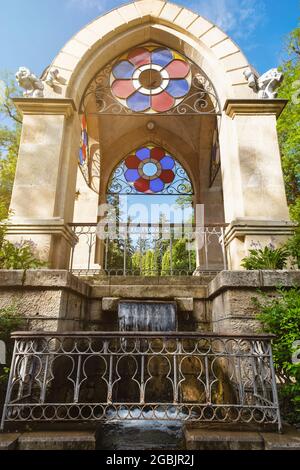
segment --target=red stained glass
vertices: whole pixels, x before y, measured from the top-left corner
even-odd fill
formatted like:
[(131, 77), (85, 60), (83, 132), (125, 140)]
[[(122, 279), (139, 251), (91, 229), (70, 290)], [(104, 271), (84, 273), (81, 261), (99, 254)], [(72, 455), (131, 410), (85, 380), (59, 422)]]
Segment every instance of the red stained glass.
[(151, 158), (160, 161), (165, 155), (165, 151), (161, 148), (156, 147), (151, 150)]
[(173, 182), (175, 175), (173, 171), (171, 170), (165, 170), (161, 172), (160, 178), (165, 184)]
[(187, 63), (180, 60), (175, 60), (169, 64), (166, 68), (166, 70), (168, 73), (171, 79), (180, 78), (180, 79), (185, 78), (188, 74), (190, 70), (190, 67)]
[(175, 99), (167, 93), (163, 92), (158, 95), (153, 96), (152, 99), (152, 107), (154, 111), (159, 112), (163, 112), (167, 111), (172, 108), (175, 104)]
[(130, 155), (132, 156), (127, 157), (125, 161), (125, 163), (128, 169), (136, 169), (138, 168), (140, 163), (141, 163), (140, 159), (136, 156), (134, 155)]
[(139, 48), (134, 50), (128, 54), (128, 60), (134, 65), (138, 67), (145, 65), (150, 64), (151, 60), (151, 53), (147, 50), (143, 48)]
[(134, 184), (135, 188), (140, 192), (147, 192), (149, 189), (150, 185), (150, 181), (143, 178), (139, 178)]
[(112, 85), (112, 90), (115, 95), (116, 96), (120, 98), (125, 99), (132, 95), (136, 90), (130, 80), (116, 80)]

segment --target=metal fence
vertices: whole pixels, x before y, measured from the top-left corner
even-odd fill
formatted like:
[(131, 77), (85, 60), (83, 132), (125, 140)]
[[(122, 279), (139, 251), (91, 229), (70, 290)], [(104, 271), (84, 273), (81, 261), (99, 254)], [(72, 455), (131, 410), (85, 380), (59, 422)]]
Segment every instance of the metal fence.
[(84, 332), (68, 333), (55, 333), (27, 332), (14, 334), (15, 344), (6, 398), (1, 425), (3, 430), (5, 423), (17, 423), (79, 421), (89, 422), (121, 420), (178, 420), (185, 421), (260, 424), (276, 424), (280, 430), (281, 425), (274, 369), (272, 360), (271, 337), (262, 335), (252, 336), (242, 336), (189, 333), (133, 333), (129, 332), (93, 333)]
[[(69, 225), (78, 239), (77, 245), (72, 249), (70, 266), (70, 270), (76, 275), (93, 275), (101, 272), (98, 265), (100, 258), (102, 267), (108, 275), (129, 276), (154, 276), (193, 275), (197, 266), (204, 273), (216, 273), (227, 268), (226, 253), (224, 239), (225, 225), (214, 225), (202, 227), (186, 226), (182, 224), (172, 224), (164, 226), (157, 224), (140, 224), (136, 227), (125, 224), (119, 224), (117, 234), (107, 233), (105, 239), (100, 242), (97, 236), (98, 225), (94, 223), (74, 223)], [(195, 239), (197, 234), (198, 240), (198, 247)]]

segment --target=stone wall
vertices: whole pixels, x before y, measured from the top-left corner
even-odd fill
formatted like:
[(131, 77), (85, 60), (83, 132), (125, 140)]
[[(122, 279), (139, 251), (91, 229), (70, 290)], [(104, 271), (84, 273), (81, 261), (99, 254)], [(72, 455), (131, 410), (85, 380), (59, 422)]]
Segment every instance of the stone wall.
[(8, 271), (0, 270), (0, 308), (14, 305), (21, 317), (26, 319), (24, 327), (33, 330), (56, 331), (58, 330), (65, 331), (79, 330), (83, 328), (83, 322), (86, 314), (87, 308), (89, 289), (88, 285), (65, 271), (42, 270), (14, 271)]
[(300, 286), (300, 271), (223, 271), (208, 285), (208, 299), (210, 300), (211, 322), (212, 330), (217, 333), (225, 333), (250, 334), (261, 330), (261, 326), (256, 318), (256, 309), (252, 298), (262, 298), (262, 293), (270, 297), (276, 296), (277, 287), (285, 287)]
[(271, 297), (276, 296), (276, 287), (281, 286), (289, 287), (300, 284), (300, 271), (223, 271), (213, 279), (209, 276), (195, 277), (168, 277), (164, 278), (154, 277), (100, 277), (88, 281), (79, 279), (66, 271), (42, 270), (30, 270), (26, 271), (0, 271), (0, 307), (15, 305), (21, 316), (26, 318), (25, 328), (32, 330), (57, 331), (95, 330), (102, 331), (113, 331), (118, 329), (118, 301), (123, 300), (149, 300), (172, 301), (177, 302), (178, 320), (178, 330), (183, 331), (212, 331), (218, 333), (254, 333), (261, 329), (256, 317), (255, 307), (252, 299), (261, 295), (260, 290)]

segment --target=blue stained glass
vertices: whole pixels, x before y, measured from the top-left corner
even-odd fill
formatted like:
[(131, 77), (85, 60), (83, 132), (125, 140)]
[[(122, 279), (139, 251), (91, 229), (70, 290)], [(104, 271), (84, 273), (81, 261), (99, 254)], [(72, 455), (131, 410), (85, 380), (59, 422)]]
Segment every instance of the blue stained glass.
[(137, 151), (136, 152), (136, 156), (141, 160), (149, 159), (151, 154), (151, 152), (149, 148), (142, 148)]
[(115, 78), (120, 79), (127, 79), (132, 78), (133, 74), (135, 70), (135, 66), (133, 66), (130, 62), (126, 61), (121, 61), (113, 68), (112, 72)]
[(174, 160), (169, 156), (165, 156), (160, 162), (161, 165), (164, 170), (172, 170), (174, 168), (175, 164)]
[(137, 181), (140, 177), (139, 172), (137, 170), (133, 169), (130, 169), (125, 172), (125, 177), (128, 182), (133, 182)]
[(143, 166), (143, 172), (146, 176), (151, 177), (155, 175), (156, 175), (157, 171), (157, 166), (153, 163), (149, 163), (151, 162), (147, 163)]
[(148, 95), (144, 95), (139, 92), (136, 92), (127, 99), (127, 106), (133, 111), (139, 112), (144, 111), (150, 108), (151, 103), (150, 102), (150, 96)]
[(151, 181), (150, 182), (150, 187), (151, 191), (157, 193), (163, 190), (164, 188), (164, 184), (161, 179), (158, 178)]
[(190, 88), (190, 86), (187, 80), (183, 79), (181, 80), (170, 80), (168, 87), (166, 88), (166, 92), (168, 92), (172, 97), (177, 98), (183, 97), (183, 96), (187, 94)]
[(82, 166), (85, 162), (84, 155), (82, 149), (79, 150), (79, 155), (80, 165)]
[(168, 65), (174, 58), (172, 53), (170, 50), (166, 49), (158, 49), (152, 52), (152, 63), (164, 67)]

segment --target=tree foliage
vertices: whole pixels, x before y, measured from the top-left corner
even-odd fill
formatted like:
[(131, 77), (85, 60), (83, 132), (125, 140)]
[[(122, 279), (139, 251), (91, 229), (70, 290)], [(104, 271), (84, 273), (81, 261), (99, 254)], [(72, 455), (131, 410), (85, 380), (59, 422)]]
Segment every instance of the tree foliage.
[(288, 39), (287, 50), (287, 57), (281, 68), (284, 74), (284, 79), (279, 91), (279, 98), (289, 99), (289, 102), (278, 122), (278, 128), (279, 140), (282, 156), (282, 162), (286, 186), (288, 201), (291, 205), (295, 204), (299, 198), (300, 190), (300, 132), (299, 128), (300, 116), (300, 27), (297, 27), (290, 35)]
[(261, 322), (266, 332), (276, 335), (273, 342), (273, 350), (274, 362), (276, 373), (280, 383), (279, 390), (281, 401), (281, 409), (285, 418), (291, 422), (300, 422), (300, 364), (298, 360), (294, 360), (299, 356), (296, 353), (297, 348), (296, 343), (300, 338), (300, 288), (286, 289), (278, 289), (278, 297), (274, 299), (261, 301), (254, 299), (259, 313), (258, 318)]
[(0, 220), (5, 219), (8, 215), (9, 208), (16, 167), (18, 153), (20, 140), (22, 119), (11, 98), (18, 92), (13, 78), (8, 74), (2, 74), (0, 78), (1, 82), (5, 86), (1, 88), (0, 103)]

